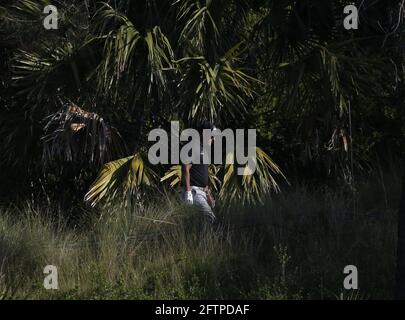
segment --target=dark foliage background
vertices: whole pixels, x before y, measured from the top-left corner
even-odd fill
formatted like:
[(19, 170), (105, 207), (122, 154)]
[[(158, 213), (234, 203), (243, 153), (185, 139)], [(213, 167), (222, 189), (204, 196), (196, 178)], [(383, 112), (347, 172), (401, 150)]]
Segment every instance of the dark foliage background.
[[(397, 217), (405, 149), (405, 119), (404, 0), (391, 1), (301, 0), (57, 0), (2, 0), (0, 4), (0, 281), (0, 298), (17, 296), (50, 297), (35, 284), (44, 264), (52, 260), (61, 266), (65, 288), (53, 298), (258, 298), (271, 299), (392, 297), (395, 282), (404, 289), (405, 237), (395, 229), (404, 230), (403, 209)], [(253, 176), (237, 176), (233, 165), (210, 166), (210, 185), (218, 199), (219, 230), (202, 230), (200, 222), (170, 196), (182, 173), (178, 166), (151, 166), (147, 160), (149, 130), (156, 128), (170, 129), (170, 121), (179, 121), (183, 129), (205, 119), (215, 121), (219, 128), (257, 128), (257, 170)], [(340, 295), (342, 266), (355, 263), (362, 272), (362, 290)], [(359, 9), (359, 29), (347, 31), (343, 26), (344, 6), (353, 4)], [(58, 30), (45, 30), (43, 8), (52, 2), (59, 11)]]
[[(344, 30), (343, 25), (343, 9), (350, 1), (246, 1), (242, 0), (188, 1), (57, 1), (60, 18), (58, 30), (46, 30), (42, 25), (44, 1), (5, 1), (1, 7), (1, 56), (0, 117), (2, 198), (6, 201), (43, 192), (58, 195), (71, 193), (80, 200), (103, 163), (144, 150), (148, 131), (159, 126), (167, 128), (170, 120), (181, 120), (185, 127), (199, 119), (212, 117), (221, 128), (257, 128), (259, 145), (278, 163), (289, 180), (338, 185), (355, 188), (354, 178), (368, 174), (373, 166), (403, 157), (404, 148), (403, 27), (403, 3), (399, 1), (358, 1), (360, 26), (358, 30)], [(65, 123), (55, 132), (60, 124), (54, 115), (65, 116), (67, 105), (76, 105), (86, 112), (94, 112), (105, 124), (89, 125), (77, 134)], [(72, 113), (72, 124), (87, 120)], [(53, 141), (45, 138), (54, 132)]]

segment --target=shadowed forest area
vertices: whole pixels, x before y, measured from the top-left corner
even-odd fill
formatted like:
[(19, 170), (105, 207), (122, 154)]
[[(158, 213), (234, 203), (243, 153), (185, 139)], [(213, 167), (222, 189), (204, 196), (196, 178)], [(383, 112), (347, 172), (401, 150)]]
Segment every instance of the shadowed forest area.
[[(405, 78), (404, 1), (286, 0), (71, 0), (1, 0), (0, 11), (0, 299), (382, 299), (405, 298), (405, 195), (403, 166), (405, 153)], [(159, 127), (170, 132), (171, 121), (179, 121), (181, 129), (193, 127), (205, 119), (215, 123), (221, 129), (257, 129), (256, 170), (252, 175), (237, 175), (238, 164), (210, 164), (209, 185), (216, 200), (217, 223), (211, 226), (197, 211), (181, 202), (178, 193), (182, 173), (180, 165), (152, 165), (148, 160), (148, 132)], [(44, 266), (57, 266), (59, 290), (44, 290)], [(345, 265), (358, 267), (358, 289), (346, 290), (343, 285)], [(46, 29), (44, 8), (52, 3), (57, 10), (57, 29)], [(358, 9), (358, 28), (347, 30), (344, 26), (348, 4)]]

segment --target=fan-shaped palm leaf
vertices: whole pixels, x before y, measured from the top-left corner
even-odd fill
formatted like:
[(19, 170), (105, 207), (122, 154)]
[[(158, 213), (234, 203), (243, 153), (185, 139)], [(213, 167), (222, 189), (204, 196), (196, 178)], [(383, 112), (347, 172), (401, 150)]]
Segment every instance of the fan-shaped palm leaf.
[(220, 121), (221, 117), (225, 118), (229, 116), (233, 117), (245, 113), (246, 98), (253, 96), (253, 84), (258, 81), (250, 76), (237, 66), (239, 60), (239, 56), (243, 50), (241, 42), (225, 53), (225, 54), (219, 61), (212, 65), (203, 57), (196, 57), (184, 58), (178, 61), (182, 75), (179, 85), (182, 93), (180, 97), (180, 102), (185, 118), (195, 121), (199, 121), (207, 118), (212, 120)]
[(119, 133), (115, 128), (107, 124), (102, 117), (95, 113), (88, 112), (80, 108), (73, 103), (69, 103), (66, 110), (60, 111), (47, 117), (47, 123), (44, 129), (45, 134), (42, 138), (43, 146), (43, 159), (46, 164), (49, 161), (58, 161), (89, 162), (99, 166), (126, 153), (126, 146)]
[(157, 25), (143, 33), (139, 31), (137, 27), (127, 16), (105, 2), (102, 7), (97, 13), (95, 19), (96, 32), (105, 38), (104, 47), (104, 56), (103, 61), (98, 70), (99, 92), (103, 94), (108, 94), (112, 91), (117, 100), (119, 84), (124, 83), (127, 87), (132, 86), (135, 93), (135, 99), (138, 99), (140, 94), (150, 95), (153, 86), (157, 86), (161, 89), (157, 92), (160, 94), (164, 93), (167, 87), (167, 80), (164, 71), (174, 68), (172, 62), (174, 54), (169, 40), (158, 25)]
[[(182, 166), (180, 165), (174, 165), (169, 168), (164, 175), (160, 180), (162, 182), (167, 180), (170, 181), (170, 186), (173, 187), (179, 186), (182, 180)], [(220, 170), (220, 166), (212, 164), (210, 164), (209, 167), (209, 186), (211, 190), (213, 190), (218, 191), (220, 186), (221, 182), (218, 176)]]
[(222, 202), (229, 203), (235, 201), (239, 201), (242, 203), (252, 203), (261, 202), (264, 197), (271, 191), (277, 192), (280, 190), (278, 184), (275, 179), (274, 174), (279, 175), (285, 179), (285, 177), (279, 168), (267, 154), (263, 150), (256, 146), (256, 169), (252, 175), (247, 163), (244, 167), (244, 175), (238, 175), (237, 170), (240, 166), (234, 163), (234, 156), (231, 152), (227, 156), (226, 163), (224, 167), (224, 175), (219, 197)]
[(132, 196), (143, 194), (149, 188), (155, 186), (157, 177), (155, 173), (144, 159), (144, 156), (140, 153), (135, 154), (135, 155), (112, 161), (104, 165), (98, 176), (91, 186), (84, 199), (92, 206), (94, 206), (104, 200), (108, 201), (117, 198), (123, 198), (127, 200), (123, 204), (127, 204)]
[[(256, 150), (256, 170), (252, 175), (247, 165), (244, 166), (244, 175), (238, 175), (237, 172), (238, 165), (234, 163), (234, 156), (231, 152), (227, 156), (225, 165), (215, 165), (211, 164), (209, 167), (209, 185), (210, 189), (219, 192), (219, 198), (224, 206), (234, 201), (240, 201), (243, 203), (254, 203), (259, 202), (270, 192), (278, 192), (280, 189), (278, 184), (274, 175), (279, 175), (285, 179), (285, 177), (279, 168), (267, 154), (262, 149), (257, 147)], [(169, 169), (161, 179), (161, 181), (169, 180), (172, 187), (179, 185), (182, 177), (181, 165), (174, 165)], [(221, 174), (223, 178), (221, 182), (220, 178)]]
[(209, 9), (209, 4), (202, 5), (200, 1), (193, 1), (187, 0), (185, 1), (175, 1), (174, 4), (180, 4), (177, 19), (179, 21), (185, 21), (184, 26), (179, 37), (179, 45), (185, 47), (192, 52), (200, 54), (204, 54), (207, 50), (207, 43), (209, 42), (213, 43), (212, 47), (218, 46), (220, 35), (217, 25)]

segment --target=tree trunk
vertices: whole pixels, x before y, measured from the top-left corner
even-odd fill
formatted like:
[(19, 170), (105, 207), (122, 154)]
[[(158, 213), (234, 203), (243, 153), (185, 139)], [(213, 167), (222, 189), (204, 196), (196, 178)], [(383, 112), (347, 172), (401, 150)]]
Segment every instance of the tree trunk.
[[(396, 260), (397, 264), (396, 275), (395, 299), (405, 300), (405, 171), (402, 180), (402, 185), (400, 205), (398, 213), (398, 231), (397, 252), (397, 256)], [(398, 50), (396, 56), (396, 64), (398, 72), (398, 81), (397, 88), (398, 104), (401, 109), (405, 108), (405, 53), (403, 47), (403, 33), (398, 32), (397, 43)], [(404, 0), (402, 0), (401, 6), (399, 6), (399, 13), (397, 29), (401, 31), (404, 22), (405, 14), (403, 10)]]
[(402, 187), (400, 205), (398, 213), (398, 230), (397, 253), (397, 260), (396, 258), (397, 265), (396, 274), (396, 278), (395, 299), (405, 300), (405, 173), (402, 180)]

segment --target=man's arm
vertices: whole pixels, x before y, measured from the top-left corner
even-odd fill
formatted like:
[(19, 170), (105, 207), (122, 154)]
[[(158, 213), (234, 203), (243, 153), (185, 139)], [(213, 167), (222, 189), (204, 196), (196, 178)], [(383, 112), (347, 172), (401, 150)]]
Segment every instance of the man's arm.
[(190, 170), (192, 166), (192, 164), (185, 164), (182, 166), (183, 174), (184, 178), (183, 178), (185, 190), (185, 201), (190, 204), (193, 204), (193, 198), (191, 190), (190, 179)]
[(184, 177), (185, 191), (191, 191), (190, 180), (190, 170), (192, 166), (192, 164), (185, 164), (182, 166)]

